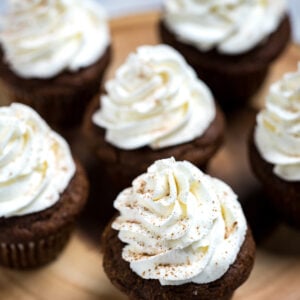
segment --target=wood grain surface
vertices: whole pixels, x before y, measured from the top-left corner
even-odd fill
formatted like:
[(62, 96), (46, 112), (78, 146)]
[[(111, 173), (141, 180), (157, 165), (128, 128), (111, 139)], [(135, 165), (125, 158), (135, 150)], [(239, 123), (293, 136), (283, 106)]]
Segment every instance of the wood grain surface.
[[(38, 299), (47, 300), (118, 300), (127, 299), (110, 284), (103, 271), (100, 241), (101, 227), (90, 229), (79, 226), (67, 247), (60, 257), (53, 263), (43, 268), (28, 272), (20, 272), (0, 268), (0, 300), (34, 300)], [(271, 71), (264, 85), (248, 107), (227, 116), (228, 125), (227, 138), (224, 146), (214, 159), (209, 167), (208, 172), (223, 179), (231, 185), (238, 194), (242, 202), (260, 200), (259, 187), (249, 168), (247, 157), (247, 138), (255, 117), (255, 109), (262, 107), (266, 93), (270, 84), (281, 77), (283, 73), (296, 70), (297, 62), (300, 58), (300, 47), (291, 44), (286, 51), (276, 63), (272, 66)], [(248, 281), (236, 291), (233, 300), (300, 300), (300, 233), (293, 230), (283, 225), (279, 225), (269, 237), (259, 245), (254, 269)], [(159, 13), (149, 13), (144, 15), (132, 16), (111, 21), (111, 26), (114, 54), (114, 58), (107, 77), (111, 77), (114, 71), (132, 50), (143, 44), (157, 44), (156, 24), (159, 17)], [(0, 103), (5, 104), (9, 96), (4, 87), (0, 83)], [(257, 217), (264, 219), (264, 215)], [(269, 211), (265, 211), (266, 217)]]

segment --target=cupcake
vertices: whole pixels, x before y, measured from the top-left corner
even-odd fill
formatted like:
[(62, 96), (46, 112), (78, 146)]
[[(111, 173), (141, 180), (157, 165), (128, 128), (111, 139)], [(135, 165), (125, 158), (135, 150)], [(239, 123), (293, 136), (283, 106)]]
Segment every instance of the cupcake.
[(267, 75), (270, 64), (282, 53), (290, 38), (290, 25), (286, 10), (286, 0), (280, 0), (224, 1), (164, 0), (164, 13), (159, 24), (159, 31), (161, 40), (177, 49), (195, 69), (199, 77), (206, 82), (221, 105), (228, 110), (245, 103), (259, 88)]
[(110, 46), (110, 38), (105, 14), (101, 6), (93, 0), (62, 0), (44, 1), (40, 0), (34, 1), (16, 1), (10, 0), (8, 12), (3, 18), (3, 29), (0, 35), (1, 48), (0, 55), (0, 76), (9, 88), (14, 96), (12, 98), (31, 106), (53, 127), (59, 130), (76, 126), (81, 122), (84, 111), (88, 103), (98, 91), (104, 72), (108, 65), (111, 53)]
[(40, 266), (54, 259), (61, 251), (66, 244), (73, 228), (75, 220), (82, 209), (87, 198), (88, 186), (85, 174), (79, 162), (74, 162), (67, 144), (63, 138), (50, 129), (37, 113), (29, 107), (22, 104), (13, 103), (9, 106), (0, 108), (0, 134), (1, 138), (0, 151), (0, 265), (11, 268), (26, 269)]
[(249, 153), (251, 165), (255, 174), (262, 183), (270, 201), (282, 219), (291, 225), (300, 228), (300, 122), (300, 95), (299, 91), (300, 83), (300, 64), (297, 72), (284, 75), (282, 79), (272, 85), (266, 100), (266, 107), (257, 116), (256, 124), (251, 136)]
[(219, 148), (223, 140), (224, 126), (224, 120), (222, 112), (216, 107), (210, 91), (204, 83), (197, 78), (195, 73), (178, 52), (166, 45), (159, 45), (155, 46), (141, 46), (135, 52), (130, 54), (124, 64), (117, 70), (114, 78), (106, 83), (106, 93), (99, 98), (97, 97), (89, 107), (84, 125), (84, 132), (89, 143), (108, 176), (119, 190), (129, 185), (133, 177), (146, 171), (147, 167), (155, 160), (172, 156), (180, 160), (188, 160), (199, 166), (205, 166), (209, 160)]
[(254, 262), (255, 248), (253, 239), (237, 197), (228, 185), (221, 181), (205, 174), (188, 161), (176, 161), (172, 158), (157, 161), (148, 168), (147, 172), (139, 176), (133, 181), (132, 186), (122, 191), (115, 200), (114, 205), (119, 213), (106, 228), (103, 234), (103, 264), (105, 272), (113, 284), (132, 299), (198, 299), (209, 300), (230, 299), (235, 290), (248, 278)]

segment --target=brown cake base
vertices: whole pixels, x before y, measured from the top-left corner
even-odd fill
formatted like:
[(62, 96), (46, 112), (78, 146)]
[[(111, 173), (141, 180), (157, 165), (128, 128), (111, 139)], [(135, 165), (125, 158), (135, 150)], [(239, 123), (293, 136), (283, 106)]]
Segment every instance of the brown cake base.
[(97, 62), (90, 66), (73, 73), (68, 71), (65, 71), (54, 77), (49, 79), (25, 79), (15, 74), (4, 60), (3, 52), (0, 49), (0, 76), (12, 93), (12, 98), (13, 102), (20, 102), (28, 105), (32, 107), (46, 120), (49, 125), (58, 131), (66, 128), (75, 126), (81, 123), (84, 112), (88, 104), (94, 95), (98, 93), (105, 71), (111, 59), (111, 47), (108, 47), (103, 55)]
[(19, 269), (27, 269), (41, 266), (56, 258), (68, 241), (76, 219), (83, 208), (87, 199), (88, 189), (88, 184), (85, 173), (80, 164), (76, 161), (76, 173), (66, 189), (61, 195), (60, 200), (53, 206), (43, 211), (22, 216), (6, 218), (0, 218), (0, 265), (7, 267)]
[(216, 100), (219, 102), (223, 109), (231, 109), (243, 105), (259, 89), (265, 78), (268, 72), (269, 67), (272, 61), (276, 59), (283, 51), (289, 42), (291, 32), (289, 18), (286, 16), (281, 23), (277, 31), (270, 35), (268, 39), (252, 50), (240, 55), (223, 55), (219, 53), (215, 49), (207, 52), (202, 52), (195, 47), (179, 41), (175, 35), (168, 28), (165, 23), (161, 19), (158, 30), (162, 41), (178, 50), (195, 70), (200, 78), (211, 88)]
[(153, 300), (157, 299), (172, 300), (192, 299), (211, 300), (221, 300), (230, 299), (233, 293), (248, 277), (253, 267), (255, 252), (255, 245), (250, 230), (247, 231), (245, 240), (235, 261), (221, 278), (213, 282), (205, 284), (198, 284), (192, 283), (175, 286), (161, 286), (158, 280), (146, 280), (140, 277), (131, 270), (128, 262), (122, 259), (122, 250), (124, 245), (117, 236), (118, 232), (112, 229), (110, 223), (104, 231), (102, 239), (103, 259), (103, 264), (104, 270), (111, 282), (131, 299), (141, 300), (142, 299)]
[(277, 212), (279, 216), (283, 220), (290, 225), (296, 228), (300, 229), (300, 181), (292, 182), (287, 181), (283, 180), (277, 176), (273, 172), (274, 165), (267, 162), (263, 159), (258, 151), (256, 146), (254, 142), (253, 132), (250, 139), (249, 151), (249, 155), (251, 166), (253, 171), (257, 177), (262, 183), (267, 195), (268, 195), (268, 199)]
[(139, 175), (145, 172), (150, 165), (157, 160), (173, 156), (177, 160), (186, 160), (203, 169), (209, 160), (216, 152), (220, 147), (224, 138), (225, 123), (223, 114), (218, 107), (216, 117), (204, 134), (200, 137), (190, 142), (172, 147), (162, 148), (164, 149), (153, 150), (149, 147), (145, 147), (133, 150), (124, 150), (117, 148), (105, 141), (105, 130), (92, 123), (92, 116), (95, 111), (99, 109), (99, 97), (96, 97), (90, 105), (87, 111), (84, 122), (83, 131), (89, 145), (96, 154), (96, 158), (102, 165), (103, 170), (111, 180), (119, 191), (124, 188), (130, 186), (133, 179)]
[(87, 155), (84, 162), (85, 163), (85, 167), (90, 185), (90, 190), (87, 203), (83, 212), (80, 218), (80, 224), (81, 228), (85, 230), (98, 244), (99, 240), (99, 231), (103, 231), (104, 228), (116, 212), (113, 206), (113, 202), (116, 198), (120, 190), (116, 188), (104, 169), (103, 164), (98, 159), (95, 154), (91, 152), (91, 149), (86, 149)]
[(280, 219), (277, 212), (274, 208), (272, 204), (268, 199), (268, 197), (262, 187), (253, 190), (247, 197), (239, 197), (242, 207), (248, 223), (251, 229), (253, 237), (255, 241), (256, 245), (260, 245), (273, 233), (280, 223)]

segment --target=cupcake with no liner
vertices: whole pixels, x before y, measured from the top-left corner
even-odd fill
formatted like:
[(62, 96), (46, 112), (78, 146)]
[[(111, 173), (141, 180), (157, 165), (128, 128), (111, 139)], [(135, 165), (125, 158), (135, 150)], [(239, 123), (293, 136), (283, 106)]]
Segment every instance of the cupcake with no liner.
[(57, 256), (66, 244), (73, 228), (75, 221), (86, 201), (88, 190), (88, 183), (84, 172), (79, 162), (74, 162), (68, 146), (64, 139), (53, 131), (49, 127), (33, 109), (22, 104), (13, 103), (10, 107), (0, 107), (0, 196), (0, 265), (13, 268), (22, 269), (37, 267), (49, 262)]
[(159, 25), (159, 32), (163, 42), (169, 44), (178, 50), (195, 69), (201, 79), (208, 84), (216, 98), (224, 108), (233, 108), (245, 103), (259, 88), (267, 75), (270, 64), (282, 53), (290, 38), (290, 24), (287, 16), (285, 0), (268, 0), (264, 1), (258, 0), (244, 1), (234, 0), (226, 1), (164, 0), (164, 6), (165, 10)]
[(135, 53), (130, 54), (124, 64), (118, 69), (114, 78), (107, 82), (106, 87), (107, 93), (96, 99), (91, 105), (87, 113), (84, 126), (84, 131), (97, 156), (106, 171), (119, 188), (127, 187), (133, 178), (146, 171), (147, 166), (157, 159), (173, 156), (178, 159), (186, 159), (199, 166), (205, 166), (218, 149), (223, 141), (224, 125), (223, 113), (216, 107), (210, 91), (204, 83), (197, 78), (195, 73), (177, 51), (166, 45), (158, 45), (156, 46), (140, 46)]
[(272, 85), (266, 100), (266, 107), (258, 114), (256, 124), (251, 136), (249, 155), (253, 171), (262, 183), (269, 197), (269, 200), (279, 214), (286, 222), (295, 227), (300, 228), (300, 122), (300, 65), (299, 63), (298, 71), (284, 75), (282, 79)]
[(83, 1), (77, 0), (18, 1), (8, 0), (9, 7), (7, 15), (3, 17), (3, 26), (0, 38), (2, 50), (0, 54), (0, 77), (10, 89), (14, 96), (12, 98), (29, 105), (39, 112), (44, 119), (52, 126), (58, 129), (75, 126), (81, 122), (84, 111), (88, 103), (98, 91), (102, 78), (110, 60), (110, 39), (106, 16), (101, 6), (93, 0), (87, 0)]
[(139, 176), (133, 181), (132, 186), (122, 191), (115, 200), (114, 205), (119, 213), (106, 228), (103, 234), (102, 243), (104, 255), (103, 260), (104, 270), (113, 284), (132, 299), (186, 299), (221, 300), (230, 299), (235, 290), (247, 279), (252, 269), (255, 253), (255, 245), (237, 197), (228, 185), (221, 181), (205, 174), (192, 164), (186, 161), (176, 161), (172, 158), (157, 161), (149, 167), (147, 172)]

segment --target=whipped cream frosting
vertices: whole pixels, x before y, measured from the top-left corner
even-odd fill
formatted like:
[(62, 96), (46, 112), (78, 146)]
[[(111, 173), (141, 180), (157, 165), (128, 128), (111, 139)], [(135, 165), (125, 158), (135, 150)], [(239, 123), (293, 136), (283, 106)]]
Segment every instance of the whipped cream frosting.
[(119, 231), (118, 235), (121, 241), (125, 243), (122, 253), (123, 259), (127, 261), (134, 272), (144, 279), (158, 279), (162, 285), (178, 285), (192, 282), (201, 284), (214, 281), (221, 277), (235, 260), (245, 239), (247, 224), (237, 197), (228, 185), (219, 180), (204, 174), (198, 168), (186, 161), (175, 161), (173, 157), (157, 161), (149, 167), (147, 172), (136, 178), (131, 186), (120, 193), (114, 203), (115, 208), (121, 213), (111, 225), (114, 229)]
[(168, 28), (175, 33), (178, 39), (185, 43), (193, 45), (202, 51), (207, 51), (215, 48), (221, 53), (232, 55), (244, 53), (258, 45), (272, 33), (277, 29), (286, 11), (286, 0), (182, 0), (165, 0), (165, 15), (164, 19)]
[(9, 0), (9, 7), (7, 16), (3, 17), (3, 29), (0, 35), (0, 40), (5, 54), (5, 58), (15, 73), (24, 78), (47, 78), (52, 77), (65, 70), (74, 72), (81, 68), (86, 67), (93, 64), (102, 56), (110, 42), (110, 39), (106, 15), (101, 6), (95, 0)]
[(215, 106), (211, 92), (205, 84), (197, 78), (195, 73), (178, 52), (166, 45), (159, 45), (155, 46), (140, 46), (135, 53), (130, 54), (126, 61), (117, 71), (115, 77), (106, 84), (107, 94), (101, 97), (101, 107), (93, 116), (93, 123), (106, 129), (106, 140), (118, 148), (127, 149), (133, 149), (148, 146), (154, 149), (172, 146), (191, 141), (196, 138), (201, 136), (209, 126), (215, 117)]
[(300, 63), (297, 72), (293, 73), (285, 74), (282, 79), (272, 85), (266, 100), (266, 108), (261, 111), (257, 117), (257, 123), (254, 136), (256, 145), (262, 157), (268, 162), (274, 165), (273, 171), (280, 178), (287, 181), (300, 181)]
[(60, 199), (60, 194), (64, 191), (75, 172), (75, 165), (68, 146), (64, 139), (50, 129), (37, 113), (29, 107), (21, 104), (13, 104), (10, 106), (0, 108), (0, 217), (4, 217), (19, 216), (41, 211), (55, 204)]

